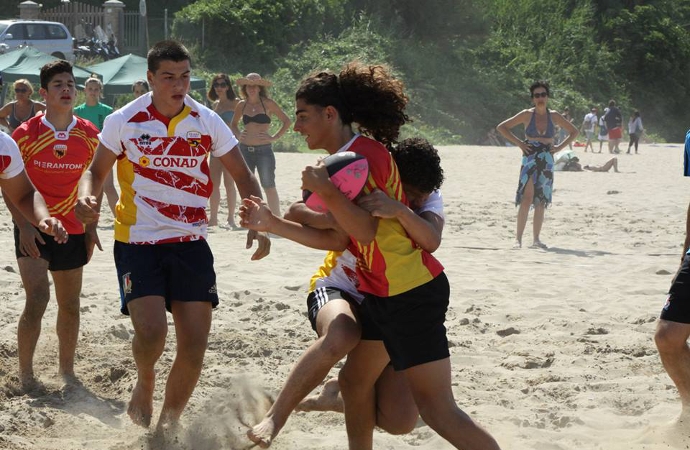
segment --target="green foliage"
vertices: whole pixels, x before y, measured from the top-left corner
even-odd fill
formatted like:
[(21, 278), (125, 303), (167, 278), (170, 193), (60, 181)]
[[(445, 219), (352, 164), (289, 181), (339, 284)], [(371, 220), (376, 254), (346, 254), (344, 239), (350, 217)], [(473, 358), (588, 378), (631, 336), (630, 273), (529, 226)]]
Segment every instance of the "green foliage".
[[(549, 80), (552, 90), (550, 107), (559, 111), (568, 105), (577, 125), (592, 105), (601, 109), (613, 98), (621, 105), (625, 122), (633, 109), (640, 109), (649, 136), (679, 142), (687, 128), (685, 107), (690, 93), (690, 0), (426, 0), (199, 0), (190, 4), (184, 0), (148, 1), (149, 16), (160, 15), (165, 7), (174, 15), (173, 35), (185, 42), (194, 54), (196, 75), (201, 67), (209, 78), (212, 72), (229, 72), (232, 78), (255, 71), (275, 82), (271, 94), (291, 117), (294, 106), (294, 92), (301, 78), (316, 69), (336, 70), (352, 59), (388, 64), (406, 84), (410, 99), (409, 114), (415, 121), (403, 128), (402, 136), (420, 134), (437, 143), (476, 142), (502, 120), (529, 106), (528, 87), (536, 78)], [(302, 137), (289, 133), (275, 146), (283, 150), (304, 149)], [(7, 12), (18, 11), (17, 4), (0, 2)], [(124, 0), (128, 10), (138, 9), (138, 0)], [(58, 0), (45, 0), (44, 8), (57, 5)], [(92, 4), (102, 4), (102, 0), (83, 0)]]
[(335, 0), (287, 0), (279, 1), (257, 0), (201, 0), (191, 4), (176, 14), (172, 29), (175, 36), (188, 43), (205, 62), (210, 67), (225, 70), (239, 71), (243, 73), (254, 72), (271, 73), (277, 68), (275, 64), (279, 57), (285, 55), (292, 46), (328, 32), (339, 33), (345, 25), (342, 2)]

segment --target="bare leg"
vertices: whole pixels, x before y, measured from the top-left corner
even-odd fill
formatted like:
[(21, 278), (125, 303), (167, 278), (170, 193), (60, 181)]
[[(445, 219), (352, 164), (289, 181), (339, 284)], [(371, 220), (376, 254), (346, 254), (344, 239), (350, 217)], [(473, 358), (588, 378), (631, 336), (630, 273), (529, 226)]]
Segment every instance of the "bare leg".
[[(387, 365), (375, 383), (376, 397), (376, 425), (391, 434), (407, 434), (413, 430), (417, 422), (419, 414), (406, 379), (402, 372), (396, 372), (391, 365)], [(303, 411), (328, 411), (344, 413), (344, 406), (337, 377), (326, 382), (320, 394), (307, 398), (300, 403), (298, 410)]]
[(350, 303), (344, 300), (332, 300), (325, 304), (317, 314), (317, 329), (321, 337), (306, 350), (292, 369), (280, 393), (262, 421), (247, 432), (249, 439), (263, 448), (268, 448), (276, 436), (285, 424), (289, 416), (304, 397), (323, 381), (332, 367), (345, 356), (358, 344), (361, 332)]
[(111, 169), (108, 173), (103, 186), (103, 190), (106, 196), (108, 204), (113, 215), (115, 218), (116, 212), (116, 206), (119, 199), (119, 196), (114, 184), (113, 170)]
[(547, 248), (540, 240), (540, 234), (544, 220), (545, 212), (545, 205), (539, 204), (534, 206), (533, 223), (533, 245), (542, 248)]
[(442, 437), (459, 449), (472, 450), (480, 450), (499, 449), (498, 443), (483, 429), (456, 405), (451, 386), (451, 375), (449, 358), (416, 366), (404, 371), (423, 420)]
[(210, 302), (187, 302), (173, 301), (171, 307), (173, 317), (175, 325), (177, 345), (177, 353), (167, 380), (164, 403), (161, 411), (157, 429), (176, 426), (183, 411), (192, 394), (200, 376), (212, 320), (212, 306)]
[(218, 226), (218, 215), (220, 204), (220, 185), (222, 174), (222, 163), (216, 158), (212, 156), (209, 156), (209, 166), (211, 181), (213, 185), (212, 191), (209, 200), (209, 217), (208, 226)]
[(229, 171), (222, 165), (222, 174), (227, 200), (228, 215), (227, 219), (227, 223), (232, 229), (237, 228), (237, 225), (235, 223), (235, 215), (237, 199), (237, 192), (235, 186), (234, 180), (231, 175)]
[(280, 205), (278, 193), (276, 187), (270, 188), (265, 188), (266, 198), (269, 207), (274, 215), (281, 218), (280, 209)]
[(376, 341), (362, 340), (356, 348), (349, 354), (346, 363), (339, 373), (339, 383), (341, 387), (344, 404), (345, 419), (350, 449), (365, 450), (373, 449), (373, 431), (376, 424), (375, 385), (376, 381), (388, 362), (389, 358), (382, 341)]
[(132, 349), (135, 362), (137, 366), (137, 379), (128, 408), (128, 414), (133, 422), (147, 428), (150, 424), (153, 411), (153, 395), (155, 384), (155, 364), (163, 352), (167, 331), (167, 322), (164, 298), (157, 296), (149, 296), (135, 299), (127, 303), (134, 329), (134, 337), (132, 343)]
[(533, 201), (534, 189), (533, 181), (530, 179), (527, 183), (519, 206), (517, 218), (517, 223), (516, 242), (515, 247), (521, 247), (522, 243), (522, 238), (531, 206)]
[(59, 342), (59, 374), (69, 383), (76, 381), (74, 370), (74, 362), (80, 326), (80, 296), (82, 284), (83, 267), (75, 269), (51, 272), (54, 283), (58, 308), (56, 329)]
[(688, 347), (687, 340), (690, 336), (690, 324), (678, 323), (660, 319), (658, 323), (656, 332), (654, 338), (663, 365), (669, 376), (677, 387), (682, 403), (682, 413), (686, 416), (690, 414), (690, 348)]
[(25, 306), (19, 320), (17, 333), (18, 343), (19, 377), (24, 389), (29, 389), (36, 383), (33, 370), (33, 358), (38, 340), (41, 332), (41, 322), (50, 297), (50, 288), (47, 274), (48, 270), (48, 262), (43, 259), (35, 259), (28, 257), (22, 257), (17, 260), (22, 281), (26, 294)]

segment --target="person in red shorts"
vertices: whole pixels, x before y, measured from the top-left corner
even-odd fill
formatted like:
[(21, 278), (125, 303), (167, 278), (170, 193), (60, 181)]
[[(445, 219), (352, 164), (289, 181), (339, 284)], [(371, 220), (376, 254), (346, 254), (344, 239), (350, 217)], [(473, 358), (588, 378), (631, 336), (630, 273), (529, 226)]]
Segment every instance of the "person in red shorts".
[(604, 116), (604, 120), (608, 131), (608, 145), (610, 153), (620, 153), (619, 145), (622, 138), (622, 127), (623, 119), (620, 110), (616, 105), (615, 99), (609, 100), (608, 111)]
[(13, 131), (12, 137), (17, 143), (31, 181), (44, 198), (51, 214), (62, 222), (70, 236), (68, 241), (60, 245), (36, 228), (12, 206), (8, 205), (14, 221), (15, 251), (26, 295), (26, 303), (18, 324), (18, 349), (20, 381), (25, 389), (30, 389), (37, 384), (33, 369), (33, 357), (40, 334), (42, 318), (50, 298), (49, 271), (53, 280), (58, 307), (57, 332), (59, 343), (59, 373), (68, 384), (77, 382), (74, 370), (74, 362), (80, 323), (80, 301), (83, 267), (90, 259), (95, 245), (100, 248), (95, 225), (85, 228), (75, 216), (73, 206), (76, 202), (77, 185), (82, 174), (89, 166), (98, 143), (98, 129), (86, 120), (74, 116), (73, 109), (76, 96), (76, 86), (71, 64), (60, 59), (42, 66), (40, 74), (40, 93), (46, 104), (45, 114), (33, 117)]

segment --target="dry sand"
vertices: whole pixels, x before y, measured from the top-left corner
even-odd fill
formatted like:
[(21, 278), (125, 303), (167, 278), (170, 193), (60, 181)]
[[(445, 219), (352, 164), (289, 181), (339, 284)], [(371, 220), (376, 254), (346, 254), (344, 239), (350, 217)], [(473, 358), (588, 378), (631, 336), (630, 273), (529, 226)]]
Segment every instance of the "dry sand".
[[(554, 203), (548, 210), (542, 238), (550, 250), (513, 249), (516, 209), (513, 203), (519, 166), (519, 151), (515, 148), (457, 146), (440, 149), (447, 180), (443, 187), (447, 218), (443, 242), (436, 254), (445, 266), (453, 290), (447, 321), (453, 371), (453, 387), (458, 403), (493, 434), (505, 449), (636, 449), (687, 448), (682, 435), (669, 426), (681, 409), (676, 390), (662, 368), (653, 341), (655, 323), (672, 276), (679, 264), (689, 195), (682, 175), (682, 145), (642, 145), (640, 155), (619, 155), (621, 173), (556, 173)], [(76, 369), (84, 388), (62, 389), (57, 377), (56, 305), (53, 298), (46, 313), (35, 361), (36, 373), (47, 389), (27, 396), (17, 389), (16, 324), (25, 300), (14, 254), (10, 217), (4, 204), (0, 204), (0, 300), (4, 313), (0, 321), (0, 449), (123, 449), (182, 448), (200, 450), (246, 448), (245, 425), (257, 419), (266, 408), (264, 390), (272, 394), (279, 388), (296, 358), (315, 339), (305, 315), (305, 297), (309, 278), (324, 254), (282, 239), (275, 239), (270, 257), (254, 263), (244, 245), (244, 233), (216, 228), (208, 236), (215, 255), (221, 304), (216, 310), (202, 377), (183, 417), (183, 427), (175, 444), (162, 444), (129, 422), (125, 409), (136, 374), (130, 348), (132, 325), (119, 311), (118, 289), (112, 255), (112, 218), (106, 210), (99, 232), (106, 250), (96, 254), (85, 270), (81, 307), (82, 319)], [(346, 449), (347, 445), (343, 417), (335, 413), (294, 413), (272, 447), (278, 449)], [(277, 181), (283, 207), (300, 198), (300, 170), (317, 158), (312, 154), (277, 154)], [(450, 449), (429, 427), (421, 425), (407, 436), (393, 436), (376, 431), (376, 449)], [(166, 377), (175, 351), (172, 327), (166, 350), (157, 367), (160, 380)], [(604, 164), (609, 154), (592, 155), (576, 148), (583, 164)], [(162, 403), (163, 382), (158, 384), (154, 401), (156, 415)], [(531, 243), (531, 216), (524, 241)]]

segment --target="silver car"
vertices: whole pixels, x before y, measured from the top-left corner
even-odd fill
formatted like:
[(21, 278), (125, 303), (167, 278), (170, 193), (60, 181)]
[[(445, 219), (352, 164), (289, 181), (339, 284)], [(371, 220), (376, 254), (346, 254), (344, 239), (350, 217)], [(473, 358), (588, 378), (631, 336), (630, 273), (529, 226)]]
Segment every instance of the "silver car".
[(64, 24), (57, 22), (26, 20), (0, 20), (0, 51), (10, 51), (22, 46), (31, 46), (42, 52), (56, 57), (61, 59), (65, 59), (73, 63), (75, 59), (73, 48), (73, 40), (71, 34)]

